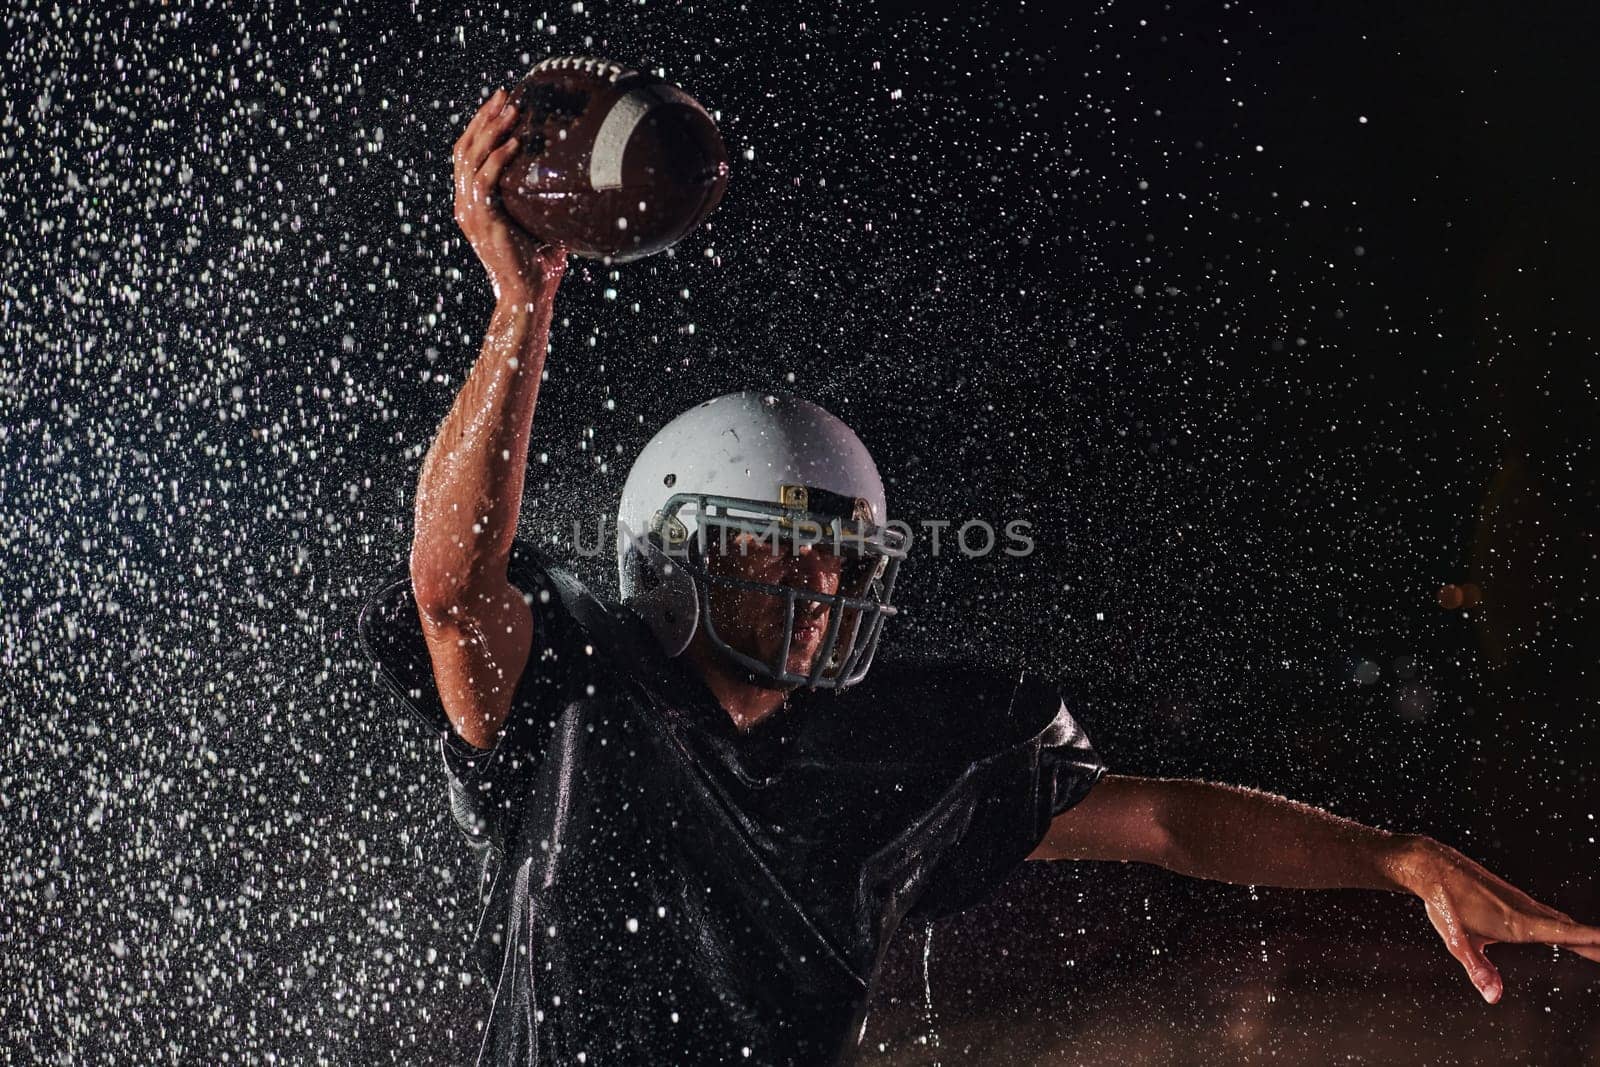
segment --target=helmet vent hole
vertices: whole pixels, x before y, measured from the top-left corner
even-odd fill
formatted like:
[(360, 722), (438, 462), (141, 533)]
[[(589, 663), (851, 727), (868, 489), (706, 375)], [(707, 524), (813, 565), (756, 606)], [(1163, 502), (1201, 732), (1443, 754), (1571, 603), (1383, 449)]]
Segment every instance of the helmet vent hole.
[(663, 480), (664, 485), (669, 488), (674, 486), (676, 482), (676, 473), (668, 473)]

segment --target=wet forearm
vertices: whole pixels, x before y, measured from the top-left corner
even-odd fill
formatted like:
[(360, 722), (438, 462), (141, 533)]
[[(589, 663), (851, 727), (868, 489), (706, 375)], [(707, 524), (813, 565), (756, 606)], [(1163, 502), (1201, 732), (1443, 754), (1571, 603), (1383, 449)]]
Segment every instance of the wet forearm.
[(445, 601), (462, 595), (487, 573), (504, 569), (516, 529), (533, 415), (546, 356), (552, 306), (549, 301), (502, 300), (495, 308), (479, 356), (425, 457), (416, 500), (412, 568), (420, 596)]
[(1407, 890), (1412, 862), (1425, 839), (1381, 831), (1302, 803), (1251, 789), (1191, 780), (1162, 780), (1149, 783), (1162, 794), (1158, 805), (1165, 844), (1157, 863), (1181, 874), (1236, 883), (1302, 888), (1357, 888)]

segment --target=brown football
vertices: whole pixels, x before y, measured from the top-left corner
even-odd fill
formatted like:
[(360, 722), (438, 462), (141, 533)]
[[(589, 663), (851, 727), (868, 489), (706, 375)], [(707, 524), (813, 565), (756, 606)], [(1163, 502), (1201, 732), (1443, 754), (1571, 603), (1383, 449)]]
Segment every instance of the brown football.
[(520, 113), (513, 131), (521, 144), (501, 175), (498, 188), (507, 211), (520, 226), (541, 239), (564, 244), (574, 254), (624, 263), (665, 249), (694, 229), (718, 203), (727, 184), (728, 166), (725, 148), (714, 122), (698, 102), (672, 84), (601, 58), (552, 57), (536, 65), (511, 93)]

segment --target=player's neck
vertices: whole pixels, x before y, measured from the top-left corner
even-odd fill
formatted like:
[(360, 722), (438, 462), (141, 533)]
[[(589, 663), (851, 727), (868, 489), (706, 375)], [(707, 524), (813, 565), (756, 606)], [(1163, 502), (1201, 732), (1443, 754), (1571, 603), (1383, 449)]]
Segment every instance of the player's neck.
[(789, 696), (785, 691), (758, 686), (747, 680), (743, 671), (726, 664), (704, 638), (704, 633), (698, 633), (684, 653), (709, 690), (740, 732), (748, 730), (784, 705)]

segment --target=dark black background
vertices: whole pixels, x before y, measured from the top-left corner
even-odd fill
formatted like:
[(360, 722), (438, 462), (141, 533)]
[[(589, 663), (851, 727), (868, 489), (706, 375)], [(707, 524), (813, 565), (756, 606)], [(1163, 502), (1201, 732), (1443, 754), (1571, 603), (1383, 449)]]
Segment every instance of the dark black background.
[[(915, 555), (902, 573), (903, 615), (884, 647), (1020, 663), (1059, 677), (1115, 771), (1214, 777), (1283, 792), (1389, 828), (1434, 833), (1565, 909), (1592, 918), (1596, 680), (1592, 94), (1586, 69), (1596, 18), (1580, 5), (1010, 5), (994, 8), (589, 3), (548, 8), (21, 9), (9, 15), (4, 107), (0, 447), (0, 633), (7, 744), (0, 788), (7, 861), (0, 1019), (23, 1060), (442, 1062), (469, 1056), (485, 990), (460, 961), (473, 918), (472, 873), (450, 833), (434, 753), (370, 684), (351, 626), (363, 592), (404, 557), (419, 456), (475, 354), (491, 295), (450, 217), (449, 145), (481, 97), (548, 53), (596, 53), (664, 71), (718, 113), (734, 165), (727, 199), (670, 257), (569, 271), (536, 425), (523, 535), (571, 547), (571, 524), (611, 512), (631, 457), (661, 423), (699, 399), (737, 388), (792, 388), (849, 420), (874, 452), (902, 518), (1032, 520), (1039, 548), (1026, 559)], [(1593, 1052), (1594, 974), (1546, 949), (1506, 948), (1507, 1003), (1481, 1005), (1412, 902), (1372, 894), (1253, 891), (1109, 865), (1029, 865), (993, 904), (932, 931), (908, 931), (889, 962), (862, 1062), (1211, 1062), (1275, 1056), (1299, 1062), (1568, 1062)], [(1439, 586), (1469, 580), (1484, 591), (1479, 610), (1443, 612)], [(577, 560), (586, 580), (614, 592), (608, 560)]]

